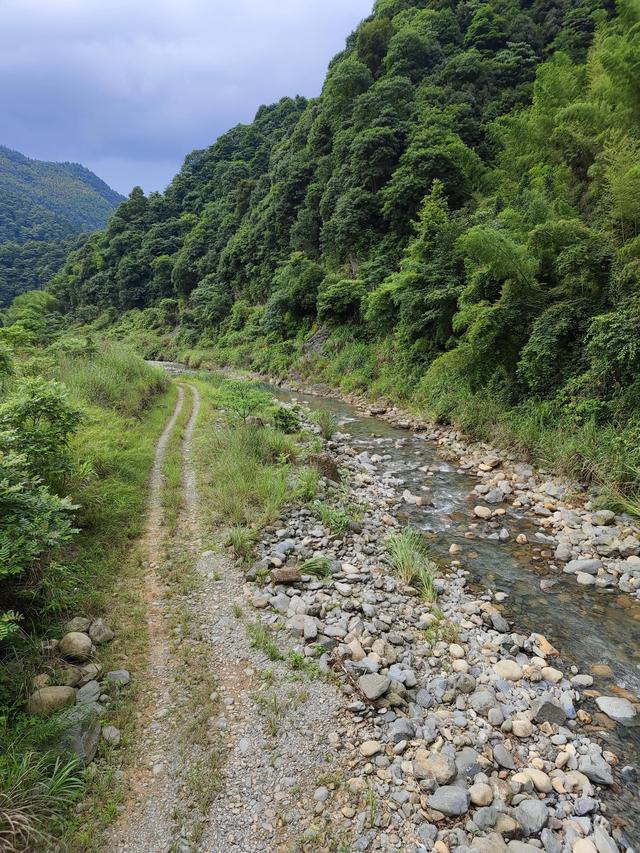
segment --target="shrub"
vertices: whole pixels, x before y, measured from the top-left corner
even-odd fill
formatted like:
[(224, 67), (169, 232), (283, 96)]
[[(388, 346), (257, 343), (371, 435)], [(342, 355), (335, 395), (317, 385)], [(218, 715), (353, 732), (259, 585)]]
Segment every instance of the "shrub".
[(228, 380), (223, 383), (218, 390), (218, 400), (221, 406), (233, 412), (246, 422), (247, 418), (263, 412), (272, 402), (272, 396), (261, 389), (257, 383), (233, 380)]
[(286, 434), (298, 433), (300, 429), (300, 418), (294, 410), (284, 406), (279, 406), (272, 415), (272, 421), (275, 428)]
[(81, 413), (69, 400), (68, 392), (60, 383), (40, 377), (21, 379), (9, 399), (0, 406), (0, 430), (5, 430), (0, 442), (0, 450), (11, 448), (22, 455), (24, 464), (30, 472), (50, 482), (59, 480), (71, 470), (71, 460), (68, 451), (69, 438), (77, 428), (81, 420)]

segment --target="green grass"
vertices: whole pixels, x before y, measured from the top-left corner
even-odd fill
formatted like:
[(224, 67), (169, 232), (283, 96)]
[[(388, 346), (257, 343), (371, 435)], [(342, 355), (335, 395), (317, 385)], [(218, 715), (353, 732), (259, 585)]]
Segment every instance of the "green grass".
[[(55, 669), (55, 661), (42, 650), (41, 636), (61, 637), (63, 621), (70, 615), (105, 616), (116, 630), (121, 648), (128, 648), (128, 665), (134, 667), (146, 640), (141, 610), (132, 583), (119, 584), (136, 563), (128, 558), (132, 542), (141, 531), (146, 505), (147, 486), (156, 441), (174, 406), (176, 392), (167, 379), (130, 352), (113, 345), (88, 356), (41, 358), (36, 354), (28, 365), (69, 385), (73, 402), (84, 410), (85, 417), (70, 446), (74, 469), (64, 488), (78, 508), (75, 521), (81, 533), (41, 574), (30, 598), (24, 598), (22, 630), (4, 644), (0, 668), (0, 813), (8, 802), (14, 811), (20, 797), (31, 822), (38, 825), (39, 815), (58, 837), (66, 837), (69, 830), (80, 850), (96, 826), (115, 812), (117, 785), (101, 789), (100, 780), (110, 775), (106, 764), (99, 775), (92, 768), (63, 775), (64, 757), (56, 767), (55, 746), (66, 725), (63, 715), (44, 718), (25, 716), (21, 711), (35, 673)], [(73, 816), (67, 806), (82, 790), (96, 808), (90, 819)], [(100, 659), (107, 668), (124, 664), (115, 645), (101, 648)], [(119, 712), (119, 699), (109, 708), (113, 719)], [(32, 785), (23, 780), (40, 779)]]
[(319, 427), (322, 437), (326, 440), (331, 439), (337, 430), (338, 426), (338, 419), (334, 413), (327, 409), (320, 409), (313, 413), (313, 420)]
[(252, 555), (254, 550), (254, 539), (251, 532), (245, 527), (235, 526), (228, 532), (227, 544), (232, 550), (235, 556), (239, 558), (246, 559)]
[(331, 576), (331, 561), (328, 557), (321, 555), (317, 555), (305, 561), (300, 568), (301, 574), (310, 574), (320, 578), (325, 578)]
[(252, 648), (262, 651), (271, 661), (276, 661), (283, 660), (284, 656), (274, 639), (272, 631), (265, 625), (258, 621), (247, 624), (246, 629), (251, 641)]
[(438, 571), (437, 565), (429, 558), (427, 548), (421, 535), (413, 528), (407, 527), (401, 533), (391, 536), (386, 543), (388, 561), (394, 573), (403, 584), (416, 586), (425, 600), (432, 601), (438, 596), (434, 584), (434, 578)]
[(338, 507), (331, 506), (320, 501), (315, 501), (313, 505), (313, 510), (320, 519), (325, 527), (335, 534), (340, 535), (345, 533), (349, 526), (350, 518), (344, 510)]

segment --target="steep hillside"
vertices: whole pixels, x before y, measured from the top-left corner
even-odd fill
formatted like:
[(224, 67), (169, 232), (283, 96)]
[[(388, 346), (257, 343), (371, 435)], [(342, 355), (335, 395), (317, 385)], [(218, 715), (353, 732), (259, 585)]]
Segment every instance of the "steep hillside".
[(11, 241), (20, 243), (35, 240), (47, 240), (60, 239), (104, 227), (110, 213), (124, 199), (89, 170), (78, 164), (45, 162), (31, 159), (0, 145), (0, 243)]
[(147, 198), (137, 189), (118, 210), (107, 227), (71, 257), (54, 285), (56, 293), (79, 318), (109, 320), (132, 308), (145, 311), (127, 318), (126, 329), (179, 326), (176, 346), (214, 348), (217, 356), (282, 373), (291, 366), (354, 389), (413, 400), (482, 434), (507, 433), (524, 446), (555, 451), (561, 436), (565, 453), (585, 475), (598, 463), (596, 451), (619, 460), (618, 483), (636, 479), (640, 302), (640, 199), (638, 66), (640, 13), (635, 0), (623, 0), (617, 10), (596, 0), (453, 2), (444, 5), (428, 0), (377, 0), (373, 14), (348, 38), (345, 50), (331, 62), (321, 97), (309, 102), (288, 99), (260, 109), (253, 124), (235, 128), (208, 149), (191, 154), (165, 194)]
[(60, 268), (66, 255), (80, 244), (78, 235), (104, 227), (110, 214), (123, 198), (87, 169), (77, 164), (44, 162), (26, 158), (21, 154), (0, 145), (0, 305), (7, 305), (14, 296), (24, 291), (43, 287)]

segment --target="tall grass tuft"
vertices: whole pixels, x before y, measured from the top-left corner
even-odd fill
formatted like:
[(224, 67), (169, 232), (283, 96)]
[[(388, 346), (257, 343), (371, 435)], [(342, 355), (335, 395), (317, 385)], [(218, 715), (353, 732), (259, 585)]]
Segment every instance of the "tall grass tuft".
[(412, 585), (416, 586), (425, 600), (432, 601), (438, 596), (433, 581), (438, 572), (438, 565), (430, 559), (423, 539), (419, 532), (413, 528), (407, 527), (402, 532), (391, 537), (387, 541), (387, 551), (389, 563), (397, 577), (407, 586)]
[(99, 350), (89, 356), (60, 353), (58, 359), (57, 376), (70, 390), (73, 396), (96, 406), (112, 409), (126, 416), (138, 416), (160, 392), (166, 390), (169, 381), (164, 370), (146, 364), (138, 355), (120, 344), (107, 342), (101, 345)]
[(60, 757), (53, 758), (47, 754), (15, 751), (11, 749), (0, 758), (0, 851), (22, 851), (40, 849), (51, 837), (55, 818), (80, 795), (83, 787), (77, 759), (65, 760)]
[(331, 439), (337, 430), (338, 426), (338, 420), (335, 414), (329, 410), (325, 409), (320, 409), (313, 414), (313, 419), (318, 426), (322, 436), (326, 440)]

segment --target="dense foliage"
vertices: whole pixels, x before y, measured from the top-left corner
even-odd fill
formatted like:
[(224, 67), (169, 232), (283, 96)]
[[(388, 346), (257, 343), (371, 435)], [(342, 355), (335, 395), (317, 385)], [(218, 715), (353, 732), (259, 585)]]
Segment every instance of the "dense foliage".
[(638, 69), (640, 14), (637, 0), (621, 0), (617, 10), (606, 0), (490, 0), (377, 0), (373, 14), (348, 38), (345, 50), (331, 62), (322, 94), (317, 100), (289, 99), (260, 109), (253, 124), (235, 128), (206, 150), (192, 153), (164, 195), (133, 192), (102, 231), (71, 255), (53, 287), (57, 297), (82, 320), (107, 325), (129, 310), (121, 326), (124, 334), (136, 329), (154, 351), (153, 333), (179, 326), (172, 346), (214, 348), (217, 354), (278, 372), (293, 366), (340, 381), (348, 387), (423, 401), (437, 414), (479, 429), (499, 423), (504, 413), (525, 444), (536, 431), (561, 427), (566, 434), (605, 429), (628, 449), (621, 478), (637, 472), (640, 297), (640, 82)]
[(52, 163), (33, 160), (0, 145), (0, 305), (6, 305), (19, 293), (44, 286), (60, 268), (64, 259), (71, 249), (78, 245), (77, 235), (104, 227), (111, 212), (122, 201), (122, 197), (86, 168), (73, 163)]

